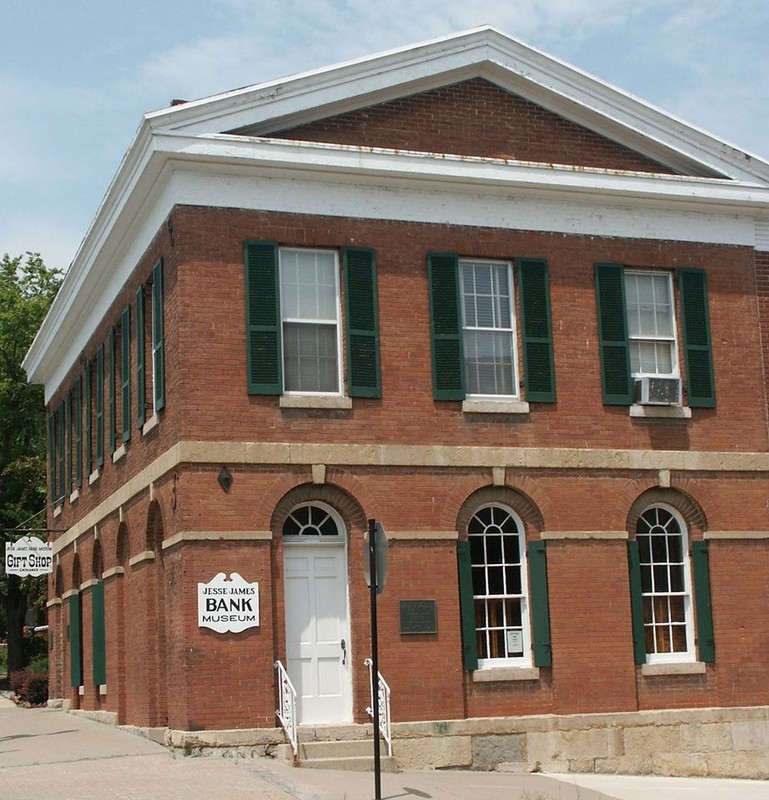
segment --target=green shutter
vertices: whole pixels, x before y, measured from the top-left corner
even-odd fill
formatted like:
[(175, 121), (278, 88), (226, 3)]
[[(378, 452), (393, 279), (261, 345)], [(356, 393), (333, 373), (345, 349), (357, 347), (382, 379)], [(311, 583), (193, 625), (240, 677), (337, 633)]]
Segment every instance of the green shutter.
[(381, 393), (377, 292), (377, 273), (375, 251), (367, 248), (347, 247), (342, 250), (346, 294), (345, 301), (347, 344), (348, 392), (351, 397), (361, 397), (380, 398)]
[(164, 295), (163, 272), (163, 262), (161, 258), (153, 268), (152, 299), (153, 384), (153, 399), (155, 413), (165, 406), (164, 337)]
[(685, 268), (679, 270), (679, 284), (681, 300), (687, 382), (687, 401), (689, 406), (710, 408), (716, 406), (708, 305), (707, 280), (705, 271), (701, 269)]
[(428, 254), (428, 275), (434, 400), (463, 400), (465, 396), (463, 366), (462, 329), (460, 302), (458, 257), (454, 254)]
[(75, 486), (79, 489), (82, 485), (82, 471), (83, 473), (82, 446), (82, 376), (78, 375), (75, 385), (74, 414), (75, 440)]
[(460, 612), (464, 668), (469, 671), (476, 670), (478, 666), (472, 574), (471, 552), (469, 541), (458, 541), (458, 569)]
[(62, 489), (65, 493), (65, 497), (70, 495), (72, 491), (72, 412), (71, 392), (67, 392), (64, 401), (64, 422), (65, 448), (65, 477)]
[(646, 663), (645, 631), (640, 558), (637, 540), (629, 540), (627, 546), (631, 617), (633, 644), (634, 658), (635, 664), (640, 665)]
[(145, 324), (144, 291), (144, 286), (139, 286), (136, 292), (136, 368), (137, 390), (137, 428), (142, 429), (146, 421), (146, 417), (145, 346), (144, 334)]
[(280, 395), (282, 391), (280, 294), (278, 259), (278, 247), (274, 242), (250, 241), (244, 244), (246, 321), (247, 388), (248, 394)]
[(88, 360), (85, 365), (85, 374), (84, 378), (85, 386), (84, 399), (85, 421), (85, 463), (86, 477), (90, 476), (93, 468), (92, 429), (92, 364)]
[(70, 629), (69, 633), (70, 655), (70, 664), (71, 686), (76, 687), (83, 685), (82, 654), (82, 625), (80, 599), (80, 594), (74, 594), (69, 597), (69, 619)]
[(534, 663), (536, 667), (547, 667), (552, 666), (552, 649), (551, 644), (548, 587), (545, 541), (535, 540), (527, 543), (527, 550), (530, 584), (531, 613)]
[(116, 374), (117, 370), (116, 357), (116, 332), (114, 327), (110, 330), (108, 338), (109, 382), (108, 393), (109, 411), (108, 419), (109, 435), (108, 439), (109, 443), (109, 452), (111, 456), (117, 450), (116, 432)]
[(121, 392), (122, 442), (128, 442), (131, 437), (131, 369), (130, 365), (131, 347), (131, 323), (130, 306), (126, 306), (122, 314), (121, 329)]
[(104, 378), (105, 374), (104, 369), (104, 347), (102, 343), (97, 350), (96, 363), (96, 435), (95, 456), (97, 470), (104, 466)]
[(92, 642), (93, 664), (93, 682), (97, 687), (106, 683), (106, 639), (104, 585), (101, 580), (91, 589), (92, 613)]
[(57, 484), (59, 500), (63, 500), (66, 491), (65, 452), (65, 419), (64, 402), (61, 400), (57, 413), (58, 448), (57, 453), (58, 479)]
[(715, 646), (713, 624), (708, 541), (697, 541), (692, 543), (692, 558), (694, 581), (695, 604), (697, 620), (697, 628), (699, 655), (700, 661), (710, 663), (715, 661)]
[(57, 491), (56, 446), (56, 420), (54, 412), (48, 415), (48, 444), (49, 466), (49, 482), (50, 498), (52, 505), (58, 498)]
[(633, 383), (631, 378), (624, 284), (624, 271), (621, 264), (595, 264), (595, 275), (597, 299), (599, 340), (602, 380), (603, 402), (610, 405), (631, 405), (633, 396)]
[(520, 259), (518, 263), (522, 316), (522, 335), (526, 400), (530, 402), (543, 402), (552, 403), (556, 402), (555, 377), (550, 304), (548, 263), (544, 260)]

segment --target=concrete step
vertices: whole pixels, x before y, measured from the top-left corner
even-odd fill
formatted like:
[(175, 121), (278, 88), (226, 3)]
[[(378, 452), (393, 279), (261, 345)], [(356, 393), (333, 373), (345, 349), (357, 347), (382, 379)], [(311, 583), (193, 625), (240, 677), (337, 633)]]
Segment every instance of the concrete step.
[[(313, 740), (299, 743), (297, 759), (293, 762), (296, 766), (304, 768), (343, 770), (356, 771), (374, 771), (373, 741), (369, 739), (357, 739), (355, 740)], [(381, 742), (380, 765), (383, 772), (398, 772), (396, 758), (386, 756), (386, 745)], [(292, 753), (289, 745), (281, 745), (276, 754), (281, 760), (292, 761)]]

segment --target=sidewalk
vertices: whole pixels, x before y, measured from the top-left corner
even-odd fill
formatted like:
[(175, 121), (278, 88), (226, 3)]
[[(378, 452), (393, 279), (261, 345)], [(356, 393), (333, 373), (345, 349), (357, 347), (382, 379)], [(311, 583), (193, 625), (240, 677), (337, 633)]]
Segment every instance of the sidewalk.
[[(174, 758), (165, 748), (140, 737), (75, 715), (49, 709), (22, 709), (0, 696), (0, 797), (4, 800), (75, 800), (99, 796), (115, 800), (219, 800), (228, 797), (252, 797), (261, 800), (374, 800), (374, 775), (367, 773), (297, 769), (265, 759)], [(414, 798), (441, 800), (650, 800), (769, 800), (769, 782), (586, 775), (555, 776), (450, 770), (442, 771), (413, 771), (382, 775), (382, 800), (408, 800)]]

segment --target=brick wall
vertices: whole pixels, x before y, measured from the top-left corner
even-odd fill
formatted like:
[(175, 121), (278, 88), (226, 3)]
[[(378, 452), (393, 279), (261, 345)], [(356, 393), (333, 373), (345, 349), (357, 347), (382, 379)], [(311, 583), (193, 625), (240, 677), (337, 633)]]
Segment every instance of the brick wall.
[(672, 174), (671, 169), (483, 79), (478, 78), (383, 103), (270, 134), (278, 138), (451, 154), (500, 158), (535, 162)]

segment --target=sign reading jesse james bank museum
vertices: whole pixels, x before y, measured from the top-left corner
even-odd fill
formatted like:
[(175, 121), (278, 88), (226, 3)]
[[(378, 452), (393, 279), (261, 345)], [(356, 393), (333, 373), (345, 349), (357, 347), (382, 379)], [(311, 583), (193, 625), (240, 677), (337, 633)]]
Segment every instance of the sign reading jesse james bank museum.
[(36, 537), (24, 537), (13, 543), (8, 541), (5, 546), (5, 570), (7, 574), (22, 576), (39, 576), (51, 573), (53, 569), (53, 557), (51, 545), (42, 541)]
[(198, 583), (198, 627), (206, 627), (220, 633), (232, 632), (237, 633), (259, 625), (259, 598), (257, 582), (250, 583), (246, 581), (237, 573), (231, 573), (229, 580), (224, 573), (219, 573), (207, 583)]

